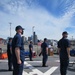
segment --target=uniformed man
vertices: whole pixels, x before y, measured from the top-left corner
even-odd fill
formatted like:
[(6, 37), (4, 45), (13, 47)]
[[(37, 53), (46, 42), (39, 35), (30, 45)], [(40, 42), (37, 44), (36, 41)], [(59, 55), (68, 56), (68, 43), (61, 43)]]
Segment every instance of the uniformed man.
[(9, 71), (12, 71), (12, 38), (9, 38), (9, 40), (7, 44), (7, 51), (8, 59), (8, 63)]
[(42, 67), (47, 67), (46, 63), (48, 58), (48, 47), (47, 42), (47, 38), (45, 38), (44, 41), (41, 46), (41, 52), (43, 56)]
[(21, 36), (23, 34), (23, 30), (24, 30), (21, 26), (17, 26), (15, 30), (16, 30), (16, 35), (14, 37), (12, 41), (12, 47), (13, 61), (13, 75), (22, 75), (23, 70), (24, 60), (25, 59), (24, 56), (25, 58), (24, 53), (24, 44), (23, 40)]
[(29, 55), (30, 61), (32, 61), (32, 57), (33, 51), (33, 46), (32, 41), (30, 41), (29, 48)]
[(66, 75), (69, 62), (70, 50), (70, 43), (68, 39), (67, 40), (68, 34), (66, 31), (62, 33), (62, 37), (63, 35), (62, 39), (59, 40), (58, 45), (59, 52), (60, 60), (60, 71), (61, 75)]

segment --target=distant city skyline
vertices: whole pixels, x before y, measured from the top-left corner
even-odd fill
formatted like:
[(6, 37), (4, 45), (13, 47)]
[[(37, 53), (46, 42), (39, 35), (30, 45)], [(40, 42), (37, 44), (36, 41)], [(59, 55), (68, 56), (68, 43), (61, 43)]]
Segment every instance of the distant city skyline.
[[(24, 36), (26, 36), (27, 37), (32, 35), (33, 30), (33, 26), (35, 27), (34, 30), (36, 33), (38, 37), (38, 39), (42, 39), (46, 37), (46, 38), (50, 39), (54, 39), (58, 40), (63, 36), (61, 35), (63, 31), (67, 31), (69, 34), (69, 38), (75, 38), (75, 22), (74, 24), (75, 20), (75, 0), (0, 0), (0, 18), (1, 16), (0, 21), (0, 38), (6, 38), (10, 36), (11, 35), (13, 37), (15, 34), (15, 28), (17, 25), (21, 25), (21, 26), (26, 29), (23, 31), (25, 31)], [(9, 25), (10, 21), (12, 23), (11, 26), (11, 34), (10, 32), (10, 23)]]

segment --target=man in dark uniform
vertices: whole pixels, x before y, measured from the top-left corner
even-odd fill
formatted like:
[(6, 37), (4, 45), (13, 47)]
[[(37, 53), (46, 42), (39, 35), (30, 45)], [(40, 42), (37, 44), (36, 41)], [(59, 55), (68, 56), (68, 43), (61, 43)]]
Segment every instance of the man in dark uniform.
[(23, 28), (21, 26), (17, 26), (15, 30), (16, 30), (16, 35), (14, 37), (12, 41), (12, 47), (13, 61), (13, 75), (22, 75), (23, 71), (24, 59), (25, 59), (24, 56), (25, 58), (24, 53), (24, 44), (23, 40), (21, 36), (23, 33)]
[(32, 41), (30, 41), (29, 48), (29, 56), (31, 62), (32, 60), (33, 48)]
[(66, 31), (62, 33), (62, 37), (63, 35), (62, 39), (59, 40), (58, 45), (59, 52), (60, 60), (60, 71), (61, 75), (66, 75), (69, 62), (70, 50), (70, 43), (68, 39), (67, 40), (68, 34)]
[(43, 56), (43, 60), (42, 65), (43, 67), (47, 67), (46, 63), (48, 58), (48, 47), (47, 42), (47, 38), (45, 38), (44, 41), (41, 46), (41, 51)]
[(9, 40), (7, 46), (7, 51), (8, 59), (8, 63), (9, 71), (12, 71), (12, 38), (9, 38)]

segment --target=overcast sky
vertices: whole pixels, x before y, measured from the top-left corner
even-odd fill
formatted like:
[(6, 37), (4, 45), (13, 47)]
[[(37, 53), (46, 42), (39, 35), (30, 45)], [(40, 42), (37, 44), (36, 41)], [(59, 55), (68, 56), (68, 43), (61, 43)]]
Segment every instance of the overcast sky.
[(32, 27), (35, 26), (34, 31), (35, 29), (36, 34), (37, 34), (39, 39), (43, 39), (45, 37), (49, 39), (55, 39), (59, 40), (61, 38), (61, 34), (63, 31), (67, 31), (69, 33), (69, 37), (70, 39), (73, 35), (75, 38), (75, 0), (0, 0), (0, 37), (5, 38), (7, 38), (10, 34), (9, 29), (10, 27), (9, 22), (13, 23), (12, 24), (12, 38), (15, 34), (15, 28), (17, 25), (21, 25), (24, 29), (25, 27), (25, 31), (24, 35), (27, 37), (32, 35)]

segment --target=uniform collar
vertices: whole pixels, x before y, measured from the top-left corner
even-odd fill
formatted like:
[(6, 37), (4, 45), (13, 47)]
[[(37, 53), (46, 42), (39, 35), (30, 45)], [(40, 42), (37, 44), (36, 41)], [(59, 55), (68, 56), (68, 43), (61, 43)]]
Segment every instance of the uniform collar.
[(68, 39), (64, 37), (63, 37), (62, 39)]
[(23, 36), (18, 33), (16, 33), (16, 35), (20, 35), (21, 37)]

